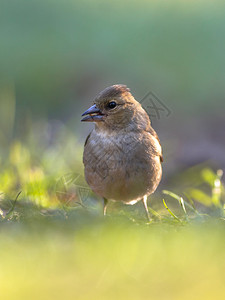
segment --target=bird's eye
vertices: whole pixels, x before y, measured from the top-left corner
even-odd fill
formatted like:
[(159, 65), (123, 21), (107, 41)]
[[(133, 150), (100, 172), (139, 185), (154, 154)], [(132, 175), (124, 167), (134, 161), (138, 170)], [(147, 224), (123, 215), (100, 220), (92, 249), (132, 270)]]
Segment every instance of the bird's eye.
[(112, 109), (116, 107), (117, 105), (118, 104), (114, 101), (112, 101), (108, 103), (107, 107), (110, 109)]

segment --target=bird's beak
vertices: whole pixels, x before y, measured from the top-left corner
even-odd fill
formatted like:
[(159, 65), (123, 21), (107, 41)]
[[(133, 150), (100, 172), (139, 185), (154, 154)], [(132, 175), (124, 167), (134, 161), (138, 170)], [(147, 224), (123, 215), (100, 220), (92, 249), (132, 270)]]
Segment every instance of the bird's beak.
[(85, 116), (81, 121), (95, 122), (99, 122), (103, 120), (104, 115), (99, 108), (97, 108), (95, 104), (93, 105), (81, 115), (84, 116)]

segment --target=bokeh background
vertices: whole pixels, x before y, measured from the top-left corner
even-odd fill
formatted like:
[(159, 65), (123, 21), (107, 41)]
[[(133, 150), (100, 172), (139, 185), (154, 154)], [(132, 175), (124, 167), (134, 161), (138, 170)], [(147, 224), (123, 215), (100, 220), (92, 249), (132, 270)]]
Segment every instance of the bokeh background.
[(33, 126), (29, 123), (49, 121), (55, 129), (65, 123), (82, 144), (85, 134), (91, 129), (80, 123), (80, 115), (88, 106), (96, 94), (107, 86), (117, 83), (128, 84), (136, 99), (140, 100), (150, 91), (157, 95), (173, 113), (167, 118), (163, 113), (159, 119), (153, 117), (153, 126), (157, 129), (163, 143), (166, 162), (171, 170), (211, 159), (213, 163), (224, 167), (224, 122), (225, 94), (224, 90), (225, 70), (225, 41), (223, 37), (225, 32), (224, 1), (149, 1), (62, 1), (58, 0), (52, 1), (0, 0), (0, 24), (1, 46), (0, 50), (1, 106), (0, 114), (1, 130), (0, 140), (3, 147), (10, 138), (24, 137)]
[[(0, 0), (0, 33), (1, 39), (0, 58), (0, 134), (2, 174), (3, 178), (1, 190), (15, 192), (20, 188), (36, 198), (37, 189), (31, 193), (34, 181), (44, 187), (38, 195), (40, 199), (50, 182), (73, 171), (83, 176), (82, 151), (84, 141), (93, 124), (80, 123), (81, 115), (89, 106), (96, 95), (107, 86), (117, 83), (122, 83), (128, 86), (137, 100), (141, 101), (149, 93), (153, 93), (153, 103), (148, 98), (142, 103), (152, 117), (152, 123), (162, 142), (165, 160), (163, 182), (164, 186), (172, 186), (176, 189), (187, 185), (186, 176), (181, 176), (190, 166), (192, 171), (186, 174), (191, 186), (196, 183), (196, 174), (206, 167), (214, 171), (225, 168), (224, 150), (225, 146), (224, 132), (225, 124), (224, 114), (225, 106), (225, 41), (223, 37), (225, 32), (224, 1), (141, 1), (52, 1)], [(152, 104), (164, 109), (159, 111), (157, 116)]]
[[(221, 181), (222, 171), (225, 167), (225, 12), (225, 2), (221, 0), (211, 1), (207, 0), (189, 1), (185, 0), (153, 1), (49, 0), (0, 0), (0, 217), (1, 289), (4, 299), (60, 299), (64, 296), (69, 299), (124, 299), (125, 293), (131, 299), (141, 299), (153, 295), (154, 299), (224, 299), (224, 250), (224, 189)], [(141, 206), (123, 207), (113, 203), (109, 208), (109, 219), (103, 220), (101, 216), (101, 205), (87, 187), (83, 177), (82, 153), (84, 141), (93, 124), (80, 123), (81, 115), (90, 105), (94, 97), (106, 87), (118, 83), (126, 84), (138, 101), (145, 99), (143, 105), (152, 117), (152, 123), (162, 142), (164, 155), (163, 180), (151, 201), (151, 213), (156, 218), (149, 227), (145, 223)], [(173, 194), (161, 195), (164, 188), (184, 197), (188, 215), (179, 206), (180, 198)], [(170, 215), (162, 203), (162, 198), (179, 218)], [(214, 217), (217, 223), (205, 225), (204, 221)], [(192, 223), (191, 213), (199, 220), (189, 227), (183, 226)], [(160, 108), (158, 118), (152, 104)], [(151, 97), (143, 98), (150, 93)]]

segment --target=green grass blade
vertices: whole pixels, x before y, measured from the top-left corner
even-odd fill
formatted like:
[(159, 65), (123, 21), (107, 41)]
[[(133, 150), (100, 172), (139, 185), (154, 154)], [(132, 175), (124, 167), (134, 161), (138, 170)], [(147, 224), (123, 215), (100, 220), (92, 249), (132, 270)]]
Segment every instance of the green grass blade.
[(149, 212), (153, 215), (159, 219), (162, 219), (162, 217), (158, 212), (154, 210), (150, 207), (148, 207)]
[(22, 192), (21, 190), (17, 195), (14, 201), (13, 200), (13, 204), (10, 210), (7, 212), (6, 217), (9, 217), (13, 212), (15, 208), (16, 203), (19, 197)]
[(163, 190), (162, 193), (170, 196), (175, 199), (179, 202), (181, 206), (184, 211), (185, 215), (188, 216), (186, 211), (186, 207), (188, 207), (190, 210), (198, 215), (200, 215), (198, 211), (191, 205), (181, 197), (174, 193), (167, 190)]
[(222, 186), (221, 179), (223, 175), (223, 171), (222, 170), (218, 170), (216, 176), (216, 180), (215, 178), (212, 190), (212, 201), (215, 206), (219, 207), (221, 206), (221, 202)]
[(165, 207), (172, 217), (176, 220), (180, 222), (182, 221), (169, 209), (169, 208), (166, 203), (164, 199), (163, 198), (163, 203)]

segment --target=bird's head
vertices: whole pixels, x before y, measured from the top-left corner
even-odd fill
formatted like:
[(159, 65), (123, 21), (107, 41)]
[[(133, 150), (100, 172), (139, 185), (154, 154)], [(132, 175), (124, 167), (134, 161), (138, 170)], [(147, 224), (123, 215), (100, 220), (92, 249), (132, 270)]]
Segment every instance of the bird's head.
[(135, 129), (136, 128), (144, 129), (150, 125), (150, 121), (148, 115), (141, 106), (139, 102), (136, 101), (130, 92), (126, 85), (117, 84), (106, 88), (94, 99), (94, 104), (87, 110), (81, 115), (85, 117), (81, 121), (95, 122), (97, 129), (110, 130), (129, 128)]

